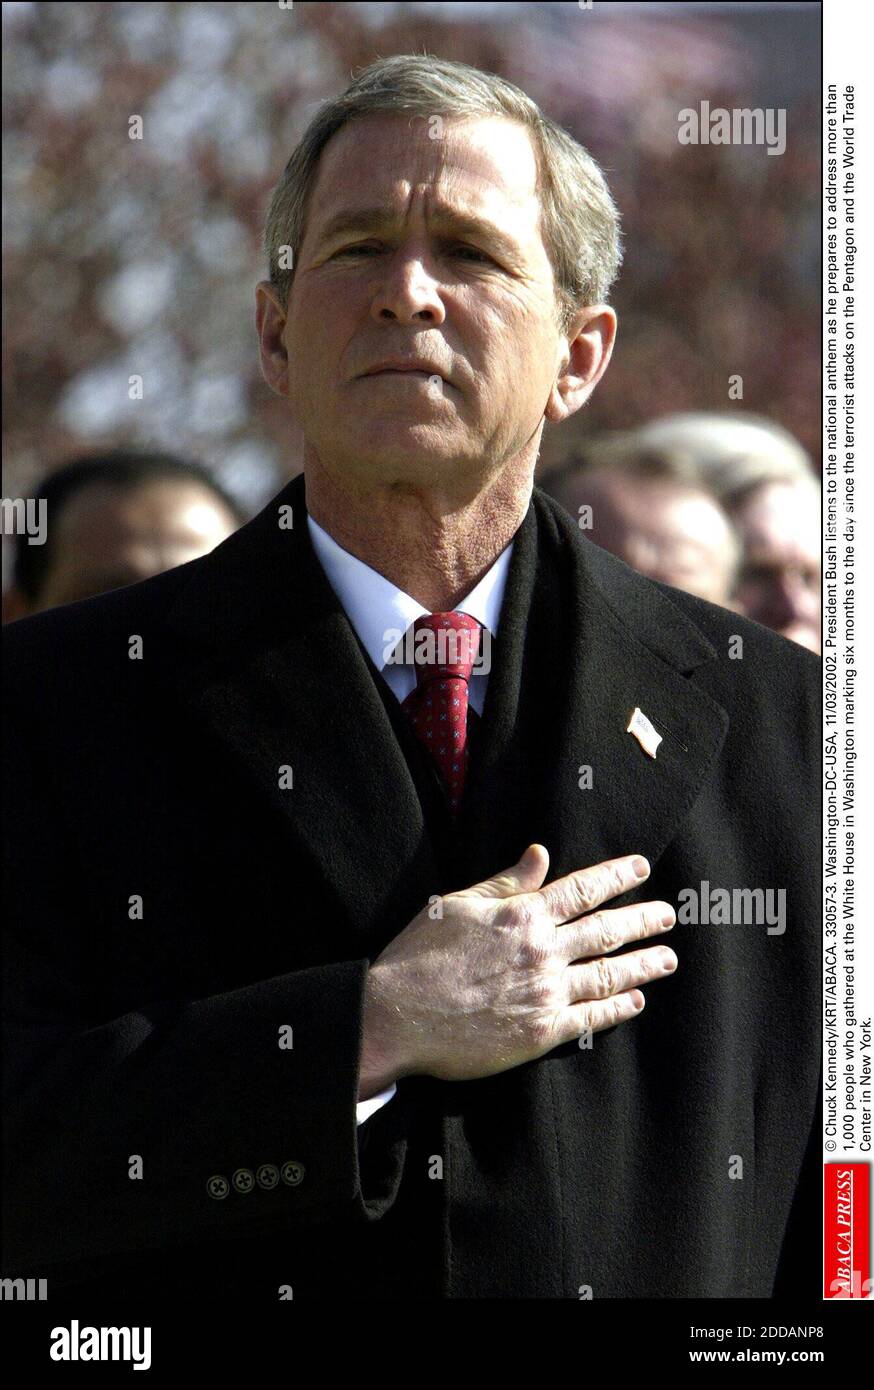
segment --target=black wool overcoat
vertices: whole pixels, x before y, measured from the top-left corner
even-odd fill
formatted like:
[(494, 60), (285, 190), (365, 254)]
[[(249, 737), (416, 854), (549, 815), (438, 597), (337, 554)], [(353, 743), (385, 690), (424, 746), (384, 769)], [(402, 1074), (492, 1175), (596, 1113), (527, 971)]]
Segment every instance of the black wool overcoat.
[[(515, 545), (459, 823), (448, 832), (396, 705), (360, 644), (309, 543), (302, 476), (211, 554), (142, 583), (12, 624), (6, 631), (6, 838), (3, 1276), (47, 1276), (51, 1293), (91, 1289), (127, 1297), (297, 1299), (818, 1297), (821, 1289), (820, 1164), (818, 662), (805, 650), (730, 612), (643, 578), (587, 540), (564, 510), (536, 488)], [(730, 921), (681, 921), (665, 940), (679, 957), (677, 973), (646, 986), (647, 1006), (637, 1018), (493, 1077), (462, 1082), (405, 1076), (394, 1098), (358, 1131), (355, 1113), (367, 966), (434, 895), (466, 887), (511, 865), (534, 840), (550, 850), (550, 879), (628, 852), (646, 855), (653, 871), (640, 890), (616, 901), (731, 902)], [(654, 760), (625, 728), (639, 707), (663, 737)]]

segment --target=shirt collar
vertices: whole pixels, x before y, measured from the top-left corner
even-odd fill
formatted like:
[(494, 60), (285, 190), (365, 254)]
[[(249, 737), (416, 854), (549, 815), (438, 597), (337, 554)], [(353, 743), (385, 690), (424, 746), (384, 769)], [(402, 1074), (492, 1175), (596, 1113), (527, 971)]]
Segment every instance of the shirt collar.
[[(355, 631), (376, 668), (381, 672), (386, 665), (389, 652), (417, 618), (429, 611), (365, 563), (342, 548), (311, 516), (307, 515), (307, 523), (314, 550)], [(492, 637), (496, 636), (513, 544), (512, 539), (468, 596), (454, 606), (454, 611), (464, 612), (488, 630)]]

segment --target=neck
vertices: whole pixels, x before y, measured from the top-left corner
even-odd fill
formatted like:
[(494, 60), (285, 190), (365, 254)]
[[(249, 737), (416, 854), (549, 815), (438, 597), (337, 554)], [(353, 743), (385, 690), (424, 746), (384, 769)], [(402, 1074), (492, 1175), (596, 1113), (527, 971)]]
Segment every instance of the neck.
[(465, 496), (404, 483), (361, 483), (332, 477), (315, 458), (305, 461), (307, 511), (340, 545), (432, 612), (448, 611), (467, 596), (514, 537), (528, 509), (532, 487), (533, 466), (530, 460), (503, 470), (480, 489)]

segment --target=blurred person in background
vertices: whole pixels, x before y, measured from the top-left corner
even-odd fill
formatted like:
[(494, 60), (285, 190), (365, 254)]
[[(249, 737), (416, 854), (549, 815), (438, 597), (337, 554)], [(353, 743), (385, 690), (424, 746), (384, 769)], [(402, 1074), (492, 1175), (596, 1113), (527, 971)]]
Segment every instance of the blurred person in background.
[(809, 454), (787, 430), (761, 417), (714, 413), (682, 413), (657, 419), (636, 432), (641, 448), (682, 449), (692, 457), (702, 479), (712, 489), (735, 524), (744, 548), (735, 597), (736, 607), (743, 614), (819, 654), (821, 649), (821, 589), (820, 490)]
[(744, 559), (737, 591), (738, 608), (746, 615), (819, 654), (821, 650), (821, 563), (819, 517), (819, 489), (813, 477), (754, 484), (725, 499), (744, 541)]
[(208, 553), (244, 523), (245, 517), (232, 497), (201, 467), (169, 453), (117, 451), (80, 458), (51, 473), (37, 489), (36, 500), (46, 502), (47, 541), (39, 546), (17, 537), (12, 583), (2, 597), (4, 623), (140, 581)]
[(721, 503), (703, 483), (688, 452), (678, 448), (640, 448), (637, 430), (595, 440), (589, 450), (543, 480), (544, 489), (571, 512), (593, 542), (622, 559), (639, 573), (725, 607), (731, 606), (741, 549), (733, 526)]

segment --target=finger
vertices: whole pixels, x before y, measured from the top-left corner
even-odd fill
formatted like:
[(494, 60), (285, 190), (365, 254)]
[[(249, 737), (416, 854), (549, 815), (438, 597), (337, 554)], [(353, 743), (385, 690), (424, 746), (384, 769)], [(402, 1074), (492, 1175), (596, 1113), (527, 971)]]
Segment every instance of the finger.
[(485, 898), (505, 898), (532, 891), (540, 887), (548, 871), (549, 863), (549, 854), (545, 847), (538, 843), (529, 845), (517, 863), (495, 876), (463, 891), (467, 894)]
[(612, 898), (637, 887), (648, 877), (650, 871), (648, 862), (640, 855), (629, 855), (607, 861), (560, 878), (534, 892), (520, 897), (519, 906), (527, 906), (541, 914), (545, 913), (548, 920), (557, 925), (571, 921)]
[(668, 946), (657, 946), (615, 957), (602, 957), (591, 963), (568, 966), (564, 971), (568, 1004), (594, 1000), (603, 1000), (674, 972), (678, 963), (675, 953)]
[(589, 1031), (597, 1032), (624, 1022), (640, 1013), (645, 1005), (645, 998), (640, 990), (635, 989), (604, 1000), (586, 1001), (568, 1006), (561, 1018), (560, 1040), (567, 1043)]
[(556, 941), (569, 962), (602, 956), (629, 942), (646, 938), (672, 929), (676, 922), (676, 914), (669, 902), (651, 901), (625, 908), (593, 912), (587, 916), (556, 928)]

